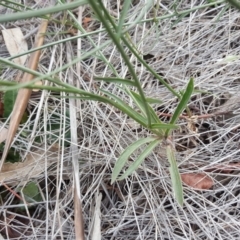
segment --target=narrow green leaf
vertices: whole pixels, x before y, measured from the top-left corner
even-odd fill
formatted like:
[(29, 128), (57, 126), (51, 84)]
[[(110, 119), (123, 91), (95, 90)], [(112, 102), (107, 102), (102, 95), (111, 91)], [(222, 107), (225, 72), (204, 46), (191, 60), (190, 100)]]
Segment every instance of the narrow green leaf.
[(237, 60), (239, 60), (240, 56), (238, 55), (227, 55), (227, 56), (221, 59), (217, 60), (219, 62), (217, 63), (224, 64), (225, 62), (225, 64), (233, 62)]
[(159, 123), (155, 123), (151, 125), (151, 129), (176, 129), (179, 127), (177, 125), (171, 124)]
[[(30, 82), (19, 83), (15, 86), (11, 87), (9, 87), (9, 91), (12, 88), (17, 89), (21, 88), (25, 88), (30, 85), (38, 81), (43, 79), (48, 80), (60, 86), (73, 89), (79, 93), (79, 94), (85, 91), (83, 90), (63, 82), (57, 79), (51, 77), (57, 75), (57, 73), (61, 72), (73, 65), (86, 58), (93, 55), (96, 52), (102, 49), (110, 43), (110, 39), (109, 41), (106, 41), (101, 45), (89, 51), (88, 51), (80, 57), (75, 59), (47, 74), (42, 74), (38, 72), (25, 67), (21, 65), (16, 64), (13, 62), (7, 59), (3, 58), (0, 57), (0, 63), (2, 63), (25, 72), (27, 72), (37, 77)], [(38, 89), (43, 89), (43, 87), (49, 87), (47, 86), (42, 86), (39, 85), (34, 87)], [(15, 56), (10, 59), (16, 58), (16, 54)]]
[(198, 89), (194, 89), (193, 93), (200, 94), (211, 94), (211, 92), (209, 91), (202, 90)]
[[(115, 46), (118, 50), (122, 57), (124, 62), (128, 68), (130, 74), (132, 78), (135, 83), (139, 93), (144, 100), (143, 103), (145, 107), (146, 116), (147, 120), (147, 125), (149, 128), (151, 124), (151, 120), (149, 111), (149, 107), (145, 99), (145, 95), (137, 75), (128, 55), (125, 51), (124, 47), (119, 39), (116, 34), (117, 27), (115, 23), (112, 19), (108, 11), (102, 1), (88, 0), (90, 5), (98, 16), (101, 22), (106, 29), (106, 31), (109, 35), (109, 36), (112, 40)], [(121, 35), (121, 39), (123, 40), (125, 35)]]
[(129, 166), (129, 167), (119, 179), (120, 180), (124, 179), (135, 171), (144, 160), (153, 150), (161, 141), (162, 140), (156, 139), (152, 141), (144, 150), (141, 154), (134, 162), (134, 163)]
[(172, 185), (175, 197), (177, 201), (180, 205), (181, 206), (183, 206), (183, 200), (184, 202), (183, 196), (183, 192), (182, 183), (179, 171), (177, 165), (173, 148), (169, 145), (168, 145), (166, 149), (167, 155), (168, 160), (170, 164), (170, 169), (169, 167), (171, 177)]
[[(59, 87), (49, 86), (38, 86), (32, 85), (32, 81), (27, 85), (23, 87), (27, 88), (32, 89), (32, 88), (45, 89), (49, 91), (60, 92), (64, 92), (76, 94), (73, 98), (80, 98), (80, 99), (96, 101), (107, 103), (115, 107), (123, 112), (140, 124), (145, 127), (147, 127), (146, 119), (141, 115), (133, 109), (126, 104), (126, 103), (116, 96), (106, 91), (99, 89), (111, 98), (114, 100), (110, 99), (96, 94), (78, 89), (70, 85), (68, 85), (64, 84), (63, 88)], [(3, 81), (0, 81), (0, 85), (7, 86), (14, 86), (18, 89), (20, 85), (16, 83), (11, 83)], [(64, 98), (66, 98), (62, 96), (58, 97)], [(69, 95), (68, 98), (72, 98)]]
[(146, 114), (142, 99), (141, 100), (141, 96), (133, 91), (131, 91), (127, 88), (125, 88), (125, 90), (127, 93), (132, 99), (137, 106), (144, 115), (146, 116)]
[(131, 80), (119, 78), (111, 77), (94, 77), (94, 80), (99, 80), (107, 82), (117, 83), (125, 85), (136, 86), (135, 82), (131, 81)]
[(128, 0), (125, 0), (123, 6), (119, 20), (117, 27), (117, 33), (116, 33), (118, 38), (120, 38), (122, 34), (123, 31), (122, 30), (123, 25), (126, 18), (126, 16), (132, 1)]
[(174, 113), (170, 122), (172, 124), (174, 124), (178, 119), (183, 110), (185, 109), (189, 100), (190, 99), (194, 89), (194, 83), (193, 78), (191, 78), (183, 95), (181, 98), (181, 100), (178, 105)]
[(150, 104), (162, 104), (163, 102), (161, 100), (154, 98), (146, 97), (146, 101)]
[(186, 108), (188, 102), (191, 97), (193, 92), (194, 86), (193, 78), (190, 78), (189, 82), (185, 91), (174, 113), (173, 114), (172, 118), (170, 122), (170, 123), (174, 124), (178, 119), (183, 110)]
[(142, 125), (142, 126), (147, 127), (146, 118), (145, 118), (140, 114), (132, 108), (130, 107), (122, 100), (115, 95), (110, 93), (111, 92), (106, 91), (102, 89), (99, 89), (108, 96), (116, 101), (114, 104), (113, 100), (110, 104), (114, 106), (116, 106), (116, 103), (117, 103), (117, 108), (128, 115), (128, 116), (136, 121)]
[[(179, 94), (181, 95), (181, 99), (172, 117), (170, 121), (170, 124), (175, 124), (183, 110), (185, 109), (189, 100), (190, 99), (194, 89), (194, 82), (193, 78), (190, 78), (190, 80), (184, 93), (185, 94)], [(170, 129), (168, 129), (165, 134), (167, 136), (169, 136), (170, 132)]]
[[(145, 112), (145, 108), (143, 102), (143, 100), (140, 95), (133, 91), (128, 90), (130, 89), (125, 88), (127, 92), (131, 97), (135, 103), (139, 108), (144, 115), (146, 114)], [(151, 119), (151, 122), (156, 123), (161, 123), (161, 121), (157, 115), (156, 114), (152, 107), (149, 105), (148, 104), (149, 108), (149, 110), (151, 117), (150, 115)]]
[(97, 101), (105, 103), (110, 103), (111, 100), (108, 99), (101, 96), (95, 95), (97, 96), (91, 96), (85, 95), (87, 96), (81, 95), (83, 96), (74, 95), (76, 96), (61, 96), (61, 98), (65, 98), (70, 99), (70, 98), (75, 99), (79, 99), (91, 101)]
[[(62, 92), (76, 94), (76, 98), (79, 98), (78, 96), (83, 99), (97, 101), (109, 103), (109, 99), (105, 97), (89, 92), (78, 89), (70, 85), (67, 85), (63, 87), (59, 87), (51, 86), (40, 85), (36, 86), (34, 83), (35, 81), (33, 82), (29, 82), (26, 86), (25, 84), (24, 88), (31, 89), (39, 89), (51, 91), (56, 92)], [(23, 87), (19, 84), (15, 82), (0, 81), (0, 86), (6, 86), (6, 92), (16, 91), (17, 88), (18, 91), (18, 88), (22, 88)], [(62, 98), (71, 98), (71, 96), (65, 96), (67, 97), (61, 96), (60, 95), (57, 97)], [(9, 87), (14, 86), (16, 87), (16, 89), (8, 89), (8, 85)]]
[(111, 184), (116, 180), (118, 176), (128, 159), (132, 153), (142, 145), (149, 142), (156, 140), (156, 138), (152, 137), (148, 137), (146, 138), (140, 139), (135, 142), (126, 148), (122, 154), (120, 156), (117, 161), (115, 165), (112, 173)]
[(56, 13), (61, 12), (59, 11), (64, 11), (76, 8), (80, 6), (84, 5), (88, 3), (88, 1), (84, 0), (79, 0), (64, 4), (63, 4), (46, 8), (38, 9), (36, 12), (36, 10), (17, 12), (19, 13), (1, 15), (0, 18), (0, 23), (8, 22), (13, 21), (35, 17), (40, 17), (45, 15), (45, 16), (49, 14)]

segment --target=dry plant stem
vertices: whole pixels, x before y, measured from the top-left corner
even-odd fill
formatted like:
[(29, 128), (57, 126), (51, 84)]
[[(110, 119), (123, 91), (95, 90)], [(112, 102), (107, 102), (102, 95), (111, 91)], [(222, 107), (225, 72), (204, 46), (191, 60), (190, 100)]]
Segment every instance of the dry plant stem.
[[(82, 25), (82, 21), (83, 17), (82, 15), (85, 8), (81, 6), (81, 7), (78, 8), (78, 21), (79, 25)], [(77, 41), (77, 51), (78, 49), (77, 54), (78, 56), (76, 57), (80, 57), (81, 53), (82, 45), (82, 41), (81, 37), (79, 37)], [(81, 76), (81, 62), (78, 62), (76, 65), (76, 69), (78, 76)], [(81, 109), (81, 105), (80, 101), (77, 101), (76, 104), (78, 109)], [(77, 87), (80, 88), (80, 81), (78, 80), (76, 84)], [(81, 31), (79, 29), (77, 33), (79, 36), (81, 35)], [(80, 118), (80, 113), (78, 113), (77, 116), (78, 117)]]
[[(71, 154), (73, 167), (74, 189), (74, 213), (75, 231), (76, 239), (79, 240), (84, 240), (84, 223), (82, 211), (81, 195), (80, 192), (79, 173), (78, 150), (78, 144), (77, 127), (77, 123), (76, 108), (78, 100), (76, 98), (76, 100), (72, 98), (69, 101), (70, 114), (71, 124)], [(71, 46), (69, 43), (67, 46), (67, 58), (70, 63), (71, 60)], [(69, 78), (69, 82), (73, 85), (74, 84), (73, 77), (73, 72), (72, 68), (70, 68), (69, 75), (68, 80)]]
[[(30, 89), (20, 89), (17, 96), (13, 110), (11, 118), (7, 137), (2, 157), (0, 165), (0, 172), (1, 170), (4, 162), (7, 155), (13, 139), (27, 106), (32, 90)], [(36, 37), (35, 44), (34, 48), (43, 46), (44, 37), (48, 24), (48, 20), (43, 20), (41, 24), (38, 32)], [(41, 52), (40, 50), (37, 51), (32, 53), (29, 59), (28, 64), (29, 69), (34, 70), (38, 69), (37, 68)], [(24, 73), (22, 80), (22, 83), (31, 81), (35, 76), (33, 75), (28, 73)]]
[[(73, 176), (75, 176), (75, 180), (74, 197), (74, 209), (75, 229), (76, 239), (83, 240), (84, 240), (84, 222), (82, 210), (82, 205), (79, 193), (80, 193), (80, 189), (77, 189), (78, 186), (79, 188), (79, 184), (76, 184), (76, 181), (80, 182), (79, 181), (79, 174), (75, 175)], [(83, 23), (82, 22), (82, 15), (84, 8), (85, 7), (79, 7), (78, 12), (78, 16), (79, 24)], [(78, 48), (78, 57), (80, 57), (81, 53), (81, 51), (80, 51), (82, 47), (81, 38), (79, 38), (77, 42)], [(76, 66), (78, 75), (80, 76), (81, 72), (81, 64), (79, 61)], [(81, 109), (81, 102), (76, 100), (75, 102), (77, 109)], [(79, 81), (77, 81), (77, 87), (81, 88), (80, 87)], [(75, 170), (78, 171), (78, 165), (77, 165)], [(75, 117), (74, 124), (76, 124), (76, 119)], [(78, 33), (79, 36), (81, 34), (79, 30)], [(72, 104), (74, 104), (74, 100), (72, 100)], [(77, 140), (77, 136), (75, 136), (76, 141)], [(76, 111), (74, 111), (75, 114), (77, 115)], [(77, 116), (80, 117), (80, 114)], [(78, 162), (78, 159), (75, 160)]]
[(75, 227), (76, 239), (79, 240), (84, 240), (84, 223), (82, 211), (82, 205), (80, 201), (77, 193), (77, 189), (75, 187), (74, 192), (74, 211)]
[[(123, 239), (239, 239), (240, 222), (239, 198), (239, 174), (240, 170), (239, 159), (240, 154), (239, 147), (240, 131), (234, 130), (239, 123), (238, 109), (235, 117), (227, 121), (215, 116), (213, 121), (209, 118), (207, 122), (198, 120), (201, 134), (194, 134), (188, 130), (187, 125), (181, 124), (181, 129), (186, 130), (184, 135), (179, 131), (174, 132), (174, 141), (176, 145), (177, 162), (181, 169), (181, 173), (205, 173), (214, 179), (213, 189), (197, 191), (185, 185), (184, 192), (187, 203), (181, 211), (173, 201), (168, 169), (169, 164), (166, 160), (164, 146), (160, 145), (146, 160), (133, 177), (109, 187), (106, 183), (113, 164), (124, 148), (139, 138), (150, 134), (144, 129), (138, 129), (119, 111), (106, 105), (88, 101), (81, 102), (81, 109), (76, 109), (82, 116), (77, 120), (79, 137), (78, 142), (79, 180), (81, 193), (83, 217), (87, 220), (85, 227), (86, 239), (93, 239), (89, 230), (93, 229), (92, 219), (97, 208), (94, 196), (98, 191), (103, 194), (101, 204), (101, 230), (102, 238)], [(227, 6), (224, 2), (204, 7), (196, 1), (179, 1), (177, 7), (178, 12), (193, 10), (193, 12), (181, 19), (175, 25), (165, 18), (165, 14), (175, 14), (170, 1), (161, 1), (159, 9), (156, 9), (156, 23), (146, 19), (152, 18), (152, 10), (141, 20), (147, 23), (135, 26), (129, 32), (140, 52), (154, 57), (147, 60), (150, 67), (174, 84), (175, 89), (183, 89), (187, 75), (195, 75), (195, 85), (206, 92), (195, 99), (193, 114), (203, 117), (205, 113), (215, 114), (217, 110), (224, 112), (232, 108), (223, 109), (222, 100), (234, 92), (237, 98), (239, 82), (239, 59), (232, 62), (218, 64), (225, 54), (238, 57), (240, 53), (238, 25), (239, 27), (239, 12), (232, 8), (227, 9), (217, 21), (217, 16)], [(65, 168), (67, 181), (63, 172), (58, 172), (54, 164), (50, 167), (48, 158), (37, 159), (32, 164), (32, 169), (41, 169), (35, 175), (29, 166), (20, 171), (21, 175), (11, 174), (16, 179), (1, 180), (3, 173), (0, 173), (0, 181), (11, 187), (11, 181), (23, 182), (27, 179), (32, 179), (39, 184), (44, 175), (62, 175), (61, 195), (52, 192), (45, 197), (42, 192), (43, 200), (39, 207), (32, 203), (32, 221), (37, 225), (28, 227), (32, 235), (19, 231), (22, 239), (76, 239), (75, 224), (70, 216), (78, 216), (71, 204), (74, 200), (73, 175), (73, 167)], [(96, 60), (97, 67), (90, 61), (85, 66), (81, 65), (81, 78), (74, 72), (74, 87), (78, 79), (83, 90), (100, 91), (89, 87), (87, 74), (108, 77), (113, 73), (109, 68), (110, 63), (124, 78), (125, 66), (115, 47), (109, 44), (101, 53), (107, 54), (107, 61)], [(158, 85), (144, 67), (140, 67), (134, 64), (147, 96), (159, 99), (169, 107), (168, 103), (174, 103), (172, 107), (176, 106), (176, 98)], [(67, 41), (72, 41), (74, 37), (62, 39), (61, 35), (48, 35), (56, 48), (56, 53), (47, 45), (52, 54), (45, 55), (49, 62), (51, 57), (53, 64), (50, 69), (60, 69)], [(8, 232), (13, 228), (15, 214), (7, 211), (18, 207), (12, 199), (13, 195), (9, 194), (4, 200), (3, 220)], [(63, 106), (62, 99), (56, 99), (49, 110), (44, 112), (44, 118), (52, 122), (51, 115), (53, 111), (59, 113), (60, 121), (66, 117), (61, 110)], [(131, 23), (147, 1), (132, 1), (131, 11), (125, 20)], [(100, 46), (105, 39), (106, 33), (93, 23), (94, 32), (90, 36), (96, 46)], [(117, 86), (105, 84), (100, 86), (126, 101), (130, 100)], [(81, 36), (82, 40), (81, 53), (89, 51), (92, 47), (84, 32)], [(106, 5), (120, 16), (121, 6), (119, 1), (108, 1)], [(55, 136), (54, 132), (44, 131), (35, 134), (45, 138)], [(68, 76), (71, 66), (60, 72), (61, 79)], [(52, 25), (52, 31), (59, 32), (63, 30), (61, 24)], [(71, 55), (71, 60), (77, 53), (77, 44), (71, 44), (71, 49), (75, 55)], [(19, 136), (18, 142), (27, 147), (28, 140)], [(66, 151), (59, 161), (68, 161), (70, 155)], [(47, 177), (45, 186), (50, 192), (52, 184)], [(39, 120), (36, 125), (40, 128), (48, 122)], [(91, 16), (91, 8), (86, 8), (85, 16)], [(46, 95), (46, 103), (53, 99), (54, 95)], [(194, 123), (190, 117), (179, 121)], [(196, 140), (197, 145), (189, 144), (192, 137)], [(35, 105), (42, 109), (37, 100), (31, 99)], [(49, 152), (48, 148), (41, 147), (42, 153)], [(22, 21), (27, 29), (30, 21)], [(55, 220), (54, 215), (59, 215), (60, 221)], [(75, 70), (76, 62), (71, 64)], [(8, 68), (6, 74), (13, 72)], [(197, 7), (204, 11), (195, 11)], [(64, 138), (57, 135), (59, 141)], [(53, 209), (55, 203), (59, 206)], [(43, 165), (47, 159), (47, 166)], [(7, 74), (7, 79), (12, 78)]]

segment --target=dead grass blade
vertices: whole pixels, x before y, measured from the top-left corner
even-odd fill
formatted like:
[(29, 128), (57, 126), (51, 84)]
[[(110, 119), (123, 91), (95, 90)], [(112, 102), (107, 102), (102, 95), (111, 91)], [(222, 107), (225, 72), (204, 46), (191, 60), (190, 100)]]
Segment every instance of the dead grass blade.
[[(77, 101), (77, 98), (76, 100), (72, 98), (69, 101), (70, 116), (71, 124), (71, 154), (73, 167), (74, 189), (74, 217), (75, 229), (76, 239), (80, 240), (84, 240), (84, 222), (82, 210), (81, 193), (80, 194), (79, 169), (78, 148), (78, 144), (77, 125), (76, 108), (78, 99)], [(71, 59), (71, 46), (70, 44), (66, 46), (68, 50), (67, 53), (67, 58), (70, 63)], [(69, 81), (72, 85), (73, 83), (73, 70), (69, 71)]]
[[(7, 155), (13, 139), (18, 127), (26, 108), (32, 91), (29, 89), (20, 89), (17, 96), (13, 110), (10, 122), (8, 134), (5, 145), (0, 165), (0, 172), (1, 170), (4, 162)], [(37, 36), (36, 35), (35, 46), (33, 47), (38, 47), (42, 46), (44, 39), (44, 35), (46, 31), (48, 25), (48, 21), (47, 20), (43, 20), (40, 26)], [(36, 70), (37, 68), (41, 52), (40, 50), (36, 51), (36, 52), (32, 53), (28, 62), (28, 65), (29, 69)], [(24, 73), (22, 80), (22, 82), (27, 82), (31, 81), (34, 77), (33, 75), (28, 73)]]
[(82, 204), (78, 196), (77, 191), (75, 186), (74, 193), (74, 211), (75, 227), (76, 239), (80, 240), (84, 240), (84, 223), (82, 211)]
[(96, 204), (94, 212), (94, 224), (92, 234), (92, 239), (97, 240), (101, 240), (101, 207), (102, 195), (101, 193), (97, 193), (95, 194)]
[[(7, 48), (11, 56), (13, 56), (27, 51), (28, 49), (27, 43), (24, 39), (23, 33), (22, 32), (20, 28), (11, 28), (13, 29), (8, 29), (2, 30), (3, 37)], [(20, 65), (24, 65), (27, 59), (27, 55), (24, 55), (13, 59), (13, 62)]]

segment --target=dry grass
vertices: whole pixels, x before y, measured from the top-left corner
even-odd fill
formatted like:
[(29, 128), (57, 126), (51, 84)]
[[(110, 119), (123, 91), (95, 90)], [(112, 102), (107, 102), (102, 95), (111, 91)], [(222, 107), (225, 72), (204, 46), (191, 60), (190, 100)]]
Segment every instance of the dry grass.
[[(239, 163), (239, 117), (238, 104), (227, 105), (227, 109), (234, 107), (236, 114), (228, 114), (212, 118), (201, 118), (197, 122), (198, 133), (189, 129), (186, 120), (179, 120), (181, 130), (173, 133), (180, 173), (207, 172), (214, 180), (213, 188), (203, 191), (197, 191), (185, 186), (184, 191), (185, 203), (183, 209), (179, 208), (173, 198), (166, 156), (161, 147), (157, 148), (134, 174), (126, 180), (110, 185), (110, 175), (117, 158), (127, 146), (142, 136), (147, 136), (148, 132), (141, 128), (116, 109), (97, 102), (69, 101), (44, 91), (33, 96), (29, 104), (31, 115), (28, 122), (20, 127), (19, 132), (27, 132), (27, 138), (17, 134), (13, 147), (20, 151), (23, 156), (39, 147), (35, 137), (40, 137), (45, 145), (56, 143), (61, 147), (59, 161), (32, 181), (38, 184), (43, 196), (43, 202), (35, 204), (29, 209), (25, 203), (17, 201), (11, 192), (2, 187), (1, 208), (1, 228), (9, 224), (8, 235), (16, 230), (16, 238), (9, 236), (9, 239), (74, 239), (73, 180), (72, 155), (79, 160), (79, 179), (86, 239), (97, 239), (95, 234), (99, 231), (97, 220), (100, 220), (101, 233), (102, 239), (224, 239), (236, 239), (240, 238), (239, 169), (228, 173), (221, 172), (216, 168), (212, 171), (206, 171), (220, 164)], [(218, 20), (218, 15), (226, 4), (196, 11), (186, 16), (178, 23), (174, 25), (174, 20), (165, 19), (155, 24), (148, 22), (137, 26), (130, 31), (133, 41), (150, 65), (175, 89), (183, 89), (191, 76), (195, 79), (195, 87), (202, 92), (195, 93), (189, 106), (195, 115), (209, 114), (221, 110), (221, 106), (230, 98), (235, 97), (235, 104), (239, 90), (239, 61), (240, 55), (239, 34), (240, 24), (239, 11), (232, 9), (227, 9)], [(94, 84), (102, 87), (121, 97), (131, 104), (130, 100), (113, 84), (93, 83), (92, 75), (107, 76), (111, 74), (110, 67), (97, 56), (89, 58), (57, 74), (62, 81), (74, 84), (85, 90), (97, 92)], [(93, 46), (88, 38), (80, 38), (79, 42), (75, 40), (50, 47), (43, 51), (39, 68), (40, 73), (48, 73), (77, 57), (77, 47), (81, 45), (82, 53), (89, 51)], [(177, 103), (176, 99), (155, 79), (142, 67), (137, 64), (134, 57), (130, 57), (147, 96), (159, 98), (163, 102), (161, 106), (155, 106), (158, 112), (172, 113)], [(127, 68), (114, 46), (110, 45), (101, 51), (123, 79), (128, 76)], [(48, 32), (53, 34), (46, 37), (46, 44), (71, 37), (60, 32), (70, 29), (51, 22)], [(0, 28), (20, 27), (26, 36), (39, 26), (39, 19), (4, 24)], [(77, 146), (73, 155), (68, 145), (62, 145), (66, 133), (70, 128), (77, 133), (77, 139), (72, 139)], [(47, 126), (52, 120), (52, 114), (59, 115), (58, 120), (62, 127), (62, 134), (58, 131), (48, 131)], [(128, 20), (132, 22), (145, 2), (136, 0)], [(98, 46), (108, 39), (104, 31), (91, 36), (91, 40)], [(10, 69), (3, 69), (1, 78), (13, 80), (18, 71)], [(162, 1), (158, 15), (174, 12), (173, 8)], [(184, 10), (202, 3), (198, 1), (182, 1), (179, 5)], [(102, 28), (97, 21), (93, 21), (87, 25), (87, 32)], [(0, 53), (1, 57), (8, 57), (8, 52), (1, 40)], [(107, 5), (112, 14), (118, 14), (118, 7), (115, 3)], [(90, 9), (85, 7), (82, 18), (89, 17)], [(30, 48), (34, 38), (34, 34), (26, 38)], [(223, 61), (229, 55), (238, 57), (233, 61)], [(153, 11), (145, 14), (146, 19), (153, 16)], [(28, 128), (33, 124), (37, 127), (33, 131)], [(20, 192), (16, 185), (13, 190)], [(27, 179), (19, 179), (20, 183)]]

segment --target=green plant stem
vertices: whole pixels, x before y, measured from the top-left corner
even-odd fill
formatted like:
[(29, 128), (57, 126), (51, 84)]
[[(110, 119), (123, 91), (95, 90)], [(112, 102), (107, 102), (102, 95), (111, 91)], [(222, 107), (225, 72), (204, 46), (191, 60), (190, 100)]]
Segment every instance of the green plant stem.
[(154, 69), (153, 69), (141, 58), (137, 52), (129, 43), (125, 38), (122, 38), (122, 39), (125, 44), (129, 49), (142, 64), (148, 71), (164, 85), (171, 93), (180, 99), (181, 97), (181, 95), (174, 90), (171, 86), (164, 81), (164, 79), (159, 76)]
[[(27, 7), (22, 4), (17, 3), (16, 1), (14, 2), (8, 0), (6, 4), (6, 1), (4, 4), (4, 2), (2, 3), (1, 1), (1, 6), (3, 6), (7, 8), (9, 8), (15, 11), (21, 11), (15, 7), (17, 6), (18, 7), (24, 8), (22, 9), (25, 10), (23, 9), (32, 10), (31, 8)], [(11, 4), (14, 6), (9, 6)]]
[(107, 20), (105, 19), (108, 19), (111, 23), (115, 31), (117, 28), (115, 24), (112, 20), (109, 14), (104, 6), (101, 1), (98, 2), (94, 0), (89, 0), (89, 2), (92, 7), (105, 27), (110, 37), (121, 54), (123, 59), (126, 64), (131, 75), (132, 76), (140, 95), (143, 100), (145, 110), (147, 118), (148, 124), (149, 129), (151, 125), (151, 119), (149, 110), (145, 96), (140, 83), (136, 74), (129, 59), (124, 50), (119, 39), (116, 34), (117, 33), (114, 33)]
[[(181, 99), (181, 95), (175, 91), (172, 87), (163, 80), (150, 66), (140, 57), (135, 48), (133, 48), (129, 42), (124, 36), (122, 33), (121, 38), (124, 43), (129, 49), (143, 65), (144, 66), (145, 66), (147, 70), (153, 74), (168, 90), (179, 99)], [(111, 23), (113, 27), (117, 30), (117, 28), (114, 22), (111, 17), (107, 17), (109, 18), (108, 19)], [(137, 81), (139, 83), (139, 87), (141, 90), (139, 92), (141, 96), (141, 94), (142, 88), (141, 87), (138, 78)], [(108, 15), (109, 16), (109, 15), (104, 6), (102, 4), (101, 8), (102, 6), (105, 10), (105, 12), (104, 13)], [(104, 21), (106, 20), (103, 17)], [(125, 33), (125, 31), (122, 32)], [(112, 32), (111, 29), (110, 31)], [(120, 46), (122, 47), (121, 44)], [(135, 74), (134, 70), (133, 71)]]
[[(183, 95), (182, 96), (180, 101), (170, 121), (170, 124), (175, 124), (183, 110), (186, 109), (187, 105), (188, 102), (192, 95), (192, 93), (194, 89), (194, 82), (193, 78), (190, 78), (190, 80)], [(171, 129), (167, 129), (166, 132), (165, 137), (168, 137), (171, 132)]]
[[(27, 13), (31, 16), (26, 16), (26, 15), (24, 11), (21, 15), (16, 13), (8, 15), (6, 18), (0, 17), (0, 23), (11, 21), (19, 20), (24, 19), (35, 17), (43, 17), (41, 16), (45, 14), (46, 10), (48, 14), (54, 13), (58, 11), (56, 11), (49, 8), (43, 8), (45, 9), (33, 10), (32, 9), (31, 14), (29, 13)], [(185, 10), (178, 12), (180, 14), (178, 15), (187, 14), (197, 10), (213, 6), (217, 4), (220, 4), (225, 2), (229, 0), (219, 0), (221, 1), (218, 1), (202, 5), (197, 6), (190, 9)], [(139, 21), (138, 24), (149, 22), (162, 20), (174, 17), (176, 16), (174, 12), (173, 14), (168, 14), (161, 16), (142, 20)], [(87, 3), (87, 0), (83, 0), (79, 1), (70, 3), (75, 5), (79, 6)], [(74, 7), (66, 8), (66, 6), (64, 6), (69, 4), (69, 3), (64, 5), (63, 9), (61, 10), (69, 10), (76, 7)], [(122, 25), (125, 26), (131, 25), (131, 23), (126, 23)], [(103, 32), (106, 29), (102, 29)], [(56, 9), (54, 6), (53, 9)], [(38, 12), (41, 10), (41, 13)], [(231, 0), (228, 1), (230, 2)]]
[[(6, 58), (7, 60), (11, 60), (22, 56), (28, 54), (29, 54), (38, 50), (40, 50), (57, 45), (58, 44), (64, 43), (69, 41), (76, 40), (76, 39), (86, 37), (92, 35), (96, 33), (99, 33), (103, 31), (103, 29), (99, 30), (97, 30), (93, 32), (81, 34), (79, 37), (78, 35), (76, 36), (70, 37), (66, 39), (61, 39), (61, 40), (46, 44), (40, 47), (35, 48), (31, 49), (26, 52), (19, 54)], [(109, 45), (110, 42), (111, 41), (107, 41)]]
[[(92, 93), (82, 90), (76, 87), (72, 86), (68, 84), (57, 81), (52, 81), (59, 85), (62, 85), (64, 88), (48, 86), (39, 86), (41, 85), (36, 86), (34, 85), (35, 81), (32, 81), (27, 83), (24, 87), (25, 88), (32, 89), (36, 89), (36, 88), (44, 90), (52, 91), (57, 92), (64, 92), (69, 93), (76, 94), (79, 96), (74, 96), (74, 98), (78, 98), (86, 100), (94, 101), (98, 101), (104, 103), (106, 103), (115, 107), (126, 114), (131, 118), (140, 124), (144, 127), (148, 127), (144, 120), (145, 119), (141, 119), (137, 118), (133, 111), (124, 110), (121, 105), (116, 102), (111, 100), (111, 99)], [(19, 86), (19, 84), (17, 83), (4, 81), (0, 81), (0, 85), (5, 86)], [(70, 99), (70, 96), (66, 97)]]
[[(38, 72), (25, 67), (21, 65), (18, 65), (14, 63), (13, 62), (3, 58), (0, 58), (0, 63), (3, 63), (16, 69), (18, 69), (24, 72), (27, 72), (34, 75), (35, 76), (37, 76), (37, 78), (36, 78), (32, 81), (33, 83), (43, 79), (45, 79), (60, 85), (63, 84), (63, 83), (58, 80), (51, 77), (51, 76), (56, 74), (68, 68), (82, 60), (88, 57), (93, 55), (96, 52), (100, 50), (106, 46), (111, 42), (109, 41), (107, 41), (104, 43), (96, 49), (96, 48), (90, 51), (89, 51), (85, 54), (84, 54), (80, 57), (75, 59), (71, 62), (66, 64), (60, 68), (56, 69), (52, 72), (48, 74), (45, 75)], [(22, 88), (23, 88), (29, 84), (27, 83), (20, 83), (17, 88), (13, 88), (15, 89)], [(70, 85), (66, 84), (68, 85), (68, 88), (72, 86)], [(13, 89), (9, 89), (9, 90), (13, 90)], [(63, 86), (66, 87), (67, 87), (67, 86)]]
[(131, 4), (131, 2), (132, 1), (128, 0), (124, 2), (123, 7), (121, 11), (121, 12), (117, 28), (117, 36), (120, 40), (120, 38), (122, 34), (122, 29), (125, 19), (125, 18), (127, 15), (127, 13)]
[[(90, 42), (94, 48), (97, 48), (97, 46), (90, 36), (90, 34), (85, 32), (87, 31), (84, 29), (71, 11), (68, 11), (68, 13), (74, 21), (74, 24), (77, 29), (81, 32), (81, 36), (78, 37), (83, 37), (85, 35)], [(102, 59), (110, 68), (114, 74), (118, 76), (118, 74), (116, 70), (113, 66), (107, 59), (101, 51), (98, 52), (99, 55)]]
[(12, 14), (8, 14), (0, 16), (0, 23), (8, 22), (13, 21), (31, 18), (34, 17), (39, 17), (50, 14), (56, 13), (62, 11), (73, 9), (82, 5), (84, 5), (88, 3), (88, 1), (86, 0), (78, 0), (76, 1), (75, 1), (65, 4), (54, 6), (47, 8), (40, 9), (36, 10), (26, 11), (21, 12)]

